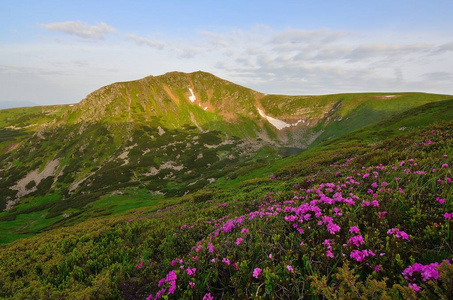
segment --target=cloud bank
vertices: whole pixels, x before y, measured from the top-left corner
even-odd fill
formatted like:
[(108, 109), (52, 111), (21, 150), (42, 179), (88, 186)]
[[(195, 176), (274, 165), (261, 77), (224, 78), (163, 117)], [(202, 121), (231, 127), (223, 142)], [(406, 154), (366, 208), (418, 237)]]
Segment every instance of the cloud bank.
[(97, 25), (89, 25), (80, 21), (68, 21), (66, 22), (52, 23), (44, 24), (40, 24), (40, 27), (52, 31), (62, 32), (63, 33), (73, 35), (86, 39), (103, 40), (106, 34), (116, 32), (116, 29), (104, 23), (101, 23)]

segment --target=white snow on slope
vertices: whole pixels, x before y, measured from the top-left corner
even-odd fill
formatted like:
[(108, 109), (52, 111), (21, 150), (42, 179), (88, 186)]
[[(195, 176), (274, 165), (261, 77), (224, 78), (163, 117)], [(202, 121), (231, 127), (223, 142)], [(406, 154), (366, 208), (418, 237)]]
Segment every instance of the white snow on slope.
[(267, 119), (273, 126), (280, 130), (281, 130), (284, 128), (294, 126), (298, 124), (289, 124), (281, 120), (268, 116), (262, 111), (258, 108), (257, 108), (259, 113), (262, 117)]
[(194, 94), (192, 89), (190, 87), (189, 90), (191, 94), (191, 96), (189, 96), (189, 99), (192, 103), (196, 101), (196, 98)]

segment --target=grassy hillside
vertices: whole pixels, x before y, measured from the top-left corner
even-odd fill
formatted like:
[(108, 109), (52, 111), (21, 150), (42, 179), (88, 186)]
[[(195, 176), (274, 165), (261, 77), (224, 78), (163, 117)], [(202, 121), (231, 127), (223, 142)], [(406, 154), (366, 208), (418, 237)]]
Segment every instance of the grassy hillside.
[[(413, 93), (381, 94), (344, 94), (320, 96), (297, 96), (265, 95), (203, 72), (186, 73), (172, 72), (165, 75), (109, 85), (92, 93), (79, 103), (73, 105), (0, 110), (0, 243), (5, 243), (44, 231), (102, 215), (116, 215), (126, 210), (193, 193), (202, 189), (239, 185), (245, 180), (269, 174), (295, 159), (279, 160), (281, 156), (287, 156), (346, 135), (354, 130), (379, 121), (392, 119), (395, 115), (426, 103), (439, 103), (450, 96)], [(258, 109), (268, 116), (293, 126), (279, 130), (259, 113)], [(144, 201), (131, 201), (131, 195), (139, 195)]]
[[(431, 103), (408, 111), (376, 124), (361, 128), (342, 137), (331, 139), (298, 155), (279, 160), (269, 165), (261, 160), (238, 169), (230, 180), (220, 179), (208, 187), (178, 198), (155, 198), (143, 190), (131, 190), (121, 195), (112, 195), (90, 204), (91, 217), (72, 226), (66, 226), (4, 245), (0, 247), (0, 296), (6, 298), (43, 298), (62, 299), (71, 298), (156, 299), (167, 296), (171, 299), (231, 298), (292, 299), (303, 297), (325, 299), (387, 299), (449, 299), (453, 293), (453, 238), (451, 230), (453, 215), (453, 176), (451, 167), (453, 163), (453, 100)], [(127, 199), (130, 206), (126, 207), (122, 199)], [(105, 215), (111, 211), (117, 211), (116, 215)]]

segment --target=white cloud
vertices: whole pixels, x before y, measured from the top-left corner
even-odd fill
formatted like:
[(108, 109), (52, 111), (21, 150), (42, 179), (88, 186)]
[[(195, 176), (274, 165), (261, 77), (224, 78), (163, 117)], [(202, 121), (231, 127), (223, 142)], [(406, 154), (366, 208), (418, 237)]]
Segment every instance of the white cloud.
[(136, 42), (137, 45), (144, 45), (149, 47), (158, 49), (162, 49), (165, 47), (165, 43), (160, 41), (148, 39), (148, 38), (141, 37), (134, 34), (130, 34), (126, 35), (126, 38)]
[(100, 40), (104, 39), (106, 34), (116, 32), (116, 29), (104, 23), (101, 23), (97, 25), (89, 25), (80, 21), (69, 21), (65, 22), (61, 22), (44, 24), (40, 24), (40, 27), (51, 31), (55, 31), (62, 32), (66, 34), (75, 35), (87, 39), (91, 39)]

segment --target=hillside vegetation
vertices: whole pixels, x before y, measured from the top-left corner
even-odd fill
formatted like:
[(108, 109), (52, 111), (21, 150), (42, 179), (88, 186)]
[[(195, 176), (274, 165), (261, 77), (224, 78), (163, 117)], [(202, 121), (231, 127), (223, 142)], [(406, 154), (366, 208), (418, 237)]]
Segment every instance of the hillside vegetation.
[[(277, 299), (295, 299), (304, 297), (318, 299), (451, 299), (453, 294), (453, 235), (451, 230), (453, 215), (453, 101), (429, 101), (429, 97), (417, 95), (421, 100), (410, 109), (387, 106), (395, 114), (380, 122), (356, 130), (332, 127), (331, 132), (341, 131), (341, 137), (333, 137), (299, 154), (281, 159), (266, 160), (269, 154), (251, 157), (247, 165), (238, 165), (209, 184), (180, 197), (149, 194), (146, 186), (128, 187), (123, 192), (88, 200), (92, 193), (80, 193), (76, 201), (84, 203), (84, 210), (61, 224), (55, 223), (38, 235), (6, 244), (0, 247), (0, 296), (4, 298), (29, 299), (101, 299), (228, 299), (232, 298)], [(17, 205), (15, 218), (26, 218), (35, 212), (35, 203), (25, 200)], [(63, 202), (60, 197), (50, 201), (45, 195), (32, 198), (50, 213)], [(339, 115), (363, 126), (362, 107)], [(209, 140), (226, 140), (225, 133), (210, 131)], [(5, 220), (15, 212), (3, 213), (2, 226), (14, 221)], [(97, 186), (105, 194), (102, 187), (115, 177)]]
[(0, 243), (5, 243), (50, 229), (73, 224), (95, 217), (118, 215), (130, 209), (153, 205), (163, 200), (190, 194), (203, 189), (239, 184), (246, 178), (269, 175), (285, 162), (279, 159), (342, 136), (370, 124), (390, 119), (400, 113), (422, 105), (449, 99), (450, 96), (418, 93), (401, 93), (345, 94), (318, 96), (300, 96), (266, 95), (221, 79), (206, 72), (185, 73), (173, 72), (160, 76), (152, 76), (136, 81), (116, 83), (97, 90), (75, 105), (0, 110)]

